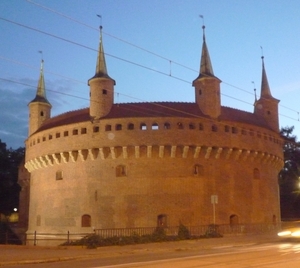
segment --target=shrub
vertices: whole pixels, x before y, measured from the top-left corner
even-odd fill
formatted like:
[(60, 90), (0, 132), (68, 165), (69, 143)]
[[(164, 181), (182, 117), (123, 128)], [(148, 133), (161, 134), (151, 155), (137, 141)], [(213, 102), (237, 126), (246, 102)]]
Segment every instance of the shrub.
[(155, 242), (166, 241), (167, 239), (167, 237), (165, 231), (163, 227), (157, 227), (153, 233), (152, 236), (152, 241)]
[(183, 240), (190, 239), (190, 233), (186, 226), (185, 226), (182, 224), (180, 224), (178, 230), (178, 238), (179, 240)]

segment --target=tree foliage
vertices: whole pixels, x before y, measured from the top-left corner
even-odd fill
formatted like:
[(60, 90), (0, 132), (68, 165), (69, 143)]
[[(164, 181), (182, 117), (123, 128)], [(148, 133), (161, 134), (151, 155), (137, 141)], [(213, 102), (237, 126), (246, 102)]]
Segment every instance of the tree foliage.
[(25, 148), (21, 147), (15, 150), (6, 148), (6, 144), (0, 140), (0, 213), (7, 215), (13, 212), (13, 208), (18, 208), (19, 196), (20, 187), (18, 184), (18, 167), (20, 163), (24, 157), (25, 152)]
[(300, 144), (297, 140), (297, 136), (293, 135), (294, 126), (290, 127), (285, 127), (281, 129), (280, 133), (284, 141), (284, 148), (283, 146), (284, 154), (284, 165), (283, 169), (279, 172), (279, 182), (281, 194), (286, 194), (291, 193), (298, 190), (299, 192), (300, 162)]

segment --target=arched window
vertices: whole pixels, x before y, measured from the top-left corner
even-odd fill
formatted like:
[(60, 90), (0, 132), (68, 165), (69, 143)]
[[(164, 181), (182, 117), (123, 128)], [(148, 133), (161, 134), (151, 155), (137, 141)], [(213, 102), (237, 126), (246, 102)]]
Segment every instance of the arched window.
[(167, 215), (165, 214), (161, 214), (157, 216), (157, 227), (167, 227)]
[(116, 168), (116, 177), (123, 177), (127, 175), (126, 168), (126, 166), (124, 165), (118, 165)]
[(180, 122), (177, 123), (177, 128), (179, 129), (183, 129), (183, 124)]
[(39, 226), (41, 226), (41, 215), (37, 215), (36, 221), (36, 225)]
[(233, 134), (237, 134), (238, 133), (238, 129), (236, 127), (232, 127), (232, 132)]
[(159, 127), (157, 123), (153, 123), (152, 126), (152, 130), (158, 130), (159, 128)]
[(239, 221), (239, 219), (237, 215), (236, 214), (232, 214), (229, 219), (230, 221), (230, 226), (238, 225)]
[(128, 130), (133, 130), (134, 128), (134, 124), (133, 123), (129, 123), (128, 126)]
[(147, 127), (145, 123), (141, 123), (140, 125), (140, 129), (143, 130), (147, 130)]
[(164, 129), (170, 129), (171, 128), (170, 123), (166, 122), (165, 124), (164, 122)]
[(105, 127), (105, 131), (111, 131), (112, 127), (111, 129), (111, 125), (106, 125)]
[(59, 171), (56, 171), (56, 180), (62, 180), (63, 178), (63, 172), (61, 170), (57, 170)]
[(259, 169), (255, 168), (253, 171), (253, 178), (256, 179), (260, 179), (260, 173)]
[(116, 124), (115, 129), (115, 130), (120, 131), (118, 130), (122, 130), (122, 125), (120, 124)]
[(195, 129), (195, 125), (192, 123), (189, 124), (189, 129)]
[(85, 215), (82, 215), (81, 220), (81, 227), (91, 227), (91, 216), (87, 214), (83, 214)]

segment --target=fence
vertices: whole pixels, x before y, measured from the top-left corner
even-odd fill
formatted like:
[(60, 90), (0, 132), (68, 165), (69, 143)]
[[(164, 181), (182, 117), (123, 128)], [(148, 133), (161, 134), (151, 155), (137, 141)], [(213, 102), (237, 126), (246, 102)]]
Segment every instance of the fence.
[[(157, 227), (140, 227), (138, 228), (122, 228), (100, 229), (96, 229), (88, 233), (71, 233), (67, 231), (64, 233), (43, 233), (35, 232), (20, 236), (18, 240), (12, 236), (11, 232), (0, 233), (1, 243), (4, 244), (16, 244), (39, 245), (54, 245), (67, 244), (73, 241), (79, 240), (88, 235), (95, 234), (104, 238), (115, 237), (124, 237), (134, 235), (138, 235), (140, 236), (154, 233)], [(190, 226), (186, 226), (192, 236), (199, 236), (203, 235), (212, 228), (222, 235), (234, 235), (256, 233), (265, 233), (278, 230), (281, 225), (271, 224), (238, 224), (236, 225), (210, 225)], [(179, 227), (177, 226), (164, 227), (164, 229), (167, 235), (172, 236), (177, 236)]]

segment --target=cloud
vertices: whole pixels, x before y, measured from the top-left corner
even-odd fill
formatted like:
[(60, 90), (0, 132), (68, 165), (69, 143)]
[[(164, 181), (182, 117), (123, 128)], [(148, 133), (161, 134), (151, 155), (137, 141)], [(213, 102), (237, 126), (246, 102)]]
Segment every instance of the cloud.
[[(17, 80), (8, 78), (6, 79), (0, 79), (0, 137), (1, 141), (6, 143), (7, 147), (11, 147), (15, 149), (19, 147), (24, 147), (24, 141), (26, 140), (28, 133), (28, 116), (29, 118), (28, 104), (35, 96), (36, 93), (37, 81), (33, 79), (23, 78)], [(77, 109), (81, 106), (87, 107), (88, 103), (82, 95), (82, 99), (72, 97), (73, 93), (73, 88), (77, 86), (65, 80), (57, 80), (53, 81), (46, 81), (47, 98), (53, 107), (51, 113), (55, 115), (71, 110)]]

